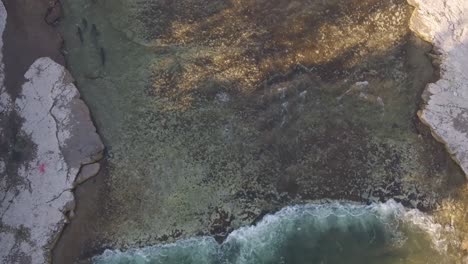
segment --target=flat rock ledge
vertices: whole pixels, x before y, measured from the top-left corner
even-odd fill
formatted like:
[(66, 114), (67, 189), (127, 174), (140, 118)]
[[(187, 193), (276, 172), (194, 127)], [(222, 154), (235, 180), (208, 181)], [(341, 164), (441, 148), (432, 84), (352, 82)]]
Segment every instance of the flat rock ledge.
[[(102, 158), (104, 147), (91, 119), (88, 109), (82, 100), (71, 76), (66, 69), (49, 58), (39, 58), (30, 67), (26, 74), (20, 95), (15, 100), (9, 96), (3, 84), (4, 76), (2, 57), (0, 52), (0, 122), (0, 137), (8, 130), (4, 122), (12, 113), (21, 122), (15, 138), (21, 138), (23, 142), (8, 142), (14, 145), (11, 155), (0, 155), (0, 263), (42, 264), (50, 262), (50, 251), (65, 225), (73, 214), (74, 204), (73, 188), (77, 185), (77, 178), (81, 182), (96, 174), (100, 167), (96, 162)], [(26, 162), (20, 163), (15, 158), (15, 150), (22, 147), (29, 157)], [(2, 3), (0, 1), (0, 37), (3, 32), (7, 15)], [(0, 49), (4, 46), (0, 39)]]
[(441, 75), (439, 81), (428, 85), (423, 95), (425, 104), (418, 114), (421, 121), (430, 127), (435, 138), (444, 144), (454, 159), (461, 167), (468, 178), (468, 0), (439, 0), (435, 1), (421, 0), (408, 0), (416, 9), (411, 20), (411, 29), (425, 40), (434, 44), (436, 53), (431, 55), (436, 62), (440, 63)]

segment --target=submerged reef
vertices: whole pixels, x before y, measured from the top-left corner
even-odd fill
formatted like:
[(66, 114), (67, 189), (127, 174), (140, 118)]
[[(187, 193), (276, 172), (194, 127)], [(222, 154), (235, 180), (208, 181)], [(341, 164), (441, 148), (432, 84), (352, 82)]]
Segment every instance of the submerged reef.
[(53, 258), (54, 263), (88, 262), (107, 248), (123, 250), (108, 250), (94, 261), (160, 261), (167, 256), (178, 264), (200, 256), (200, 263), (219, 262), (261, 263), (277, 259), (296, 264), (300, 255), (309, 259), (363, 262), (361, 258), (400, 260), (400, 256), (421, 262), (452, 263), (452, 258), (467, 260), (468, 242), (466, 173), (468, 156), (467, 76), (463, 68), (468, 64), (466, 20), (468, 5), (460, 0), (435, 1), (373, 0), (326, 1), (304, 0), (110, 0), (6, 1), (0, 4), (0, 108), (0, 262), (45, 263)]
[[(437, 81), (438, 75), (430, 56), (431, 45), (417, 37), (408, 26), (414, 9), (403, 0), (385, 1), (254, 1), (244, 0), (222, 1), (191, 0), (157, 1), (90, 1), (64, 1), (65, 20), (60, 24), (66, 45), (69, 67), (92, 113), (107, 148), (106, 180), (101, 191), (106, 199), (91, 207), (97, 214), (88, 240), (95, 241), (96, 246), (128, 247), (175, 240), (196, 235), (212, 235), (221, 241), (234, 229), (253, 222), (265, 214), (285, 206), (320, 199), (348, 200), (367, 203), (395, 200), (409, 207), (428, 211), (437, 207), (464, 179), (463, 173), (416, 115), (421, 103), (421, 95), (427, 83)], [(78, 230), (85, 224), (83, 220), (71, 225), (70, 230)]]

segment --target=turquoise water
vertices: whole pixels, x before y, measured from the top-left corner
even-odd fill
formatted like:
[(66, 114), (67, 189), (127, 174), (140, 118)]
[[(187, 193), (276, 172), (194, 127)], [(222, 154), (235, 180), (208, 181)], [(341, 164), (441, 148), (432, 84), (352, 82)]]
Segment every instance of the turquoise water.
[(284, 264), (337, 263), (454, 263), (446, 256), (441, 226), (433, 223), (430, 217), (424, 215), (416, 210), (407, 210), (397, 203), (391, 201), (386, 203), (367, 206), (348, 203), (316, 204), (288, 207), (272, 215), (268, 215), (256, 225), (239, 229), (231, 233), (223, 243), (219, 245), (212, 237), (203, 237), (184, 240), (171, 244), (129, 250), (124, 252), (108, 250), (94, 260), (94, 264), (141, 264), (145, 263), (160, 264), (267, 264), (280, 263)]

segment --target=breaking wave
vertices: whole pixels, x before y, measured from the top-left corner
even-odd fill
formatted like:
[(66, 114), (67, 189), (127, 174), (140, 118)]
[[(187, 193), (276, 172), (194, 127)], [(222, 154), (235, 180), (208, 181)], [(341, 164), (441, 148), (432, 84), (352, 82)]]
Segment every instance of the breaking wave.
[(300, 205), (287, 207), (276, 213), (266, 216), (256, 225), (241, 228), (231, 233), (222, 244), (218, 244), (213, 237), (202, 237), (183, 240), (170, 244), (153, 246), (125, 251), (108, 250), (93, 259), (94, 264), (176, 264), (261, 264), (344, 263), (453, 263), (445, 256), (446, 242), (443, 238), (443, 228), (426, 215), (415, 209), (407, 209), (394, 201), (379, 204), (363, 205), (352, 203), (331, 203)]

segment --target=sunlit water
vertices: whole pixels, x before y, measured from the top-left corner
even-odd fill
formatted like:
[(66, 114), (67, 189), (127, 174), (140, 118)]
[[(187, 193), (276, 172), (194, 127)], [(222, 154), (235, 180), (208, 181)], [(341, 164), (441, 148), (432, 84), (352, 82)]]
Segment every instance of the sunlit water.
[(212, 237), (204, 237), (182, 240), (172, 244), (135, 249), (122, 252), (109, 250), (93, 260), (97, 264), (140, 264), (147, 263), (176, 264), (253, 264), (282, 263), (286, 264), (325, 263), (430, 263), (438, 264), (453, 263), (447, 255), (443, 235), (444, 231), (441, 226), (433, 223), (432, 219), (416, 210), (407, 210), (393, 200), (386, 203), (367, 206), (348, 203), (315, 204), (287, 207), (275, 214), (267, 216), (256, 225), (239, 229), (231, 233), (223, 243), (219, 245)]

